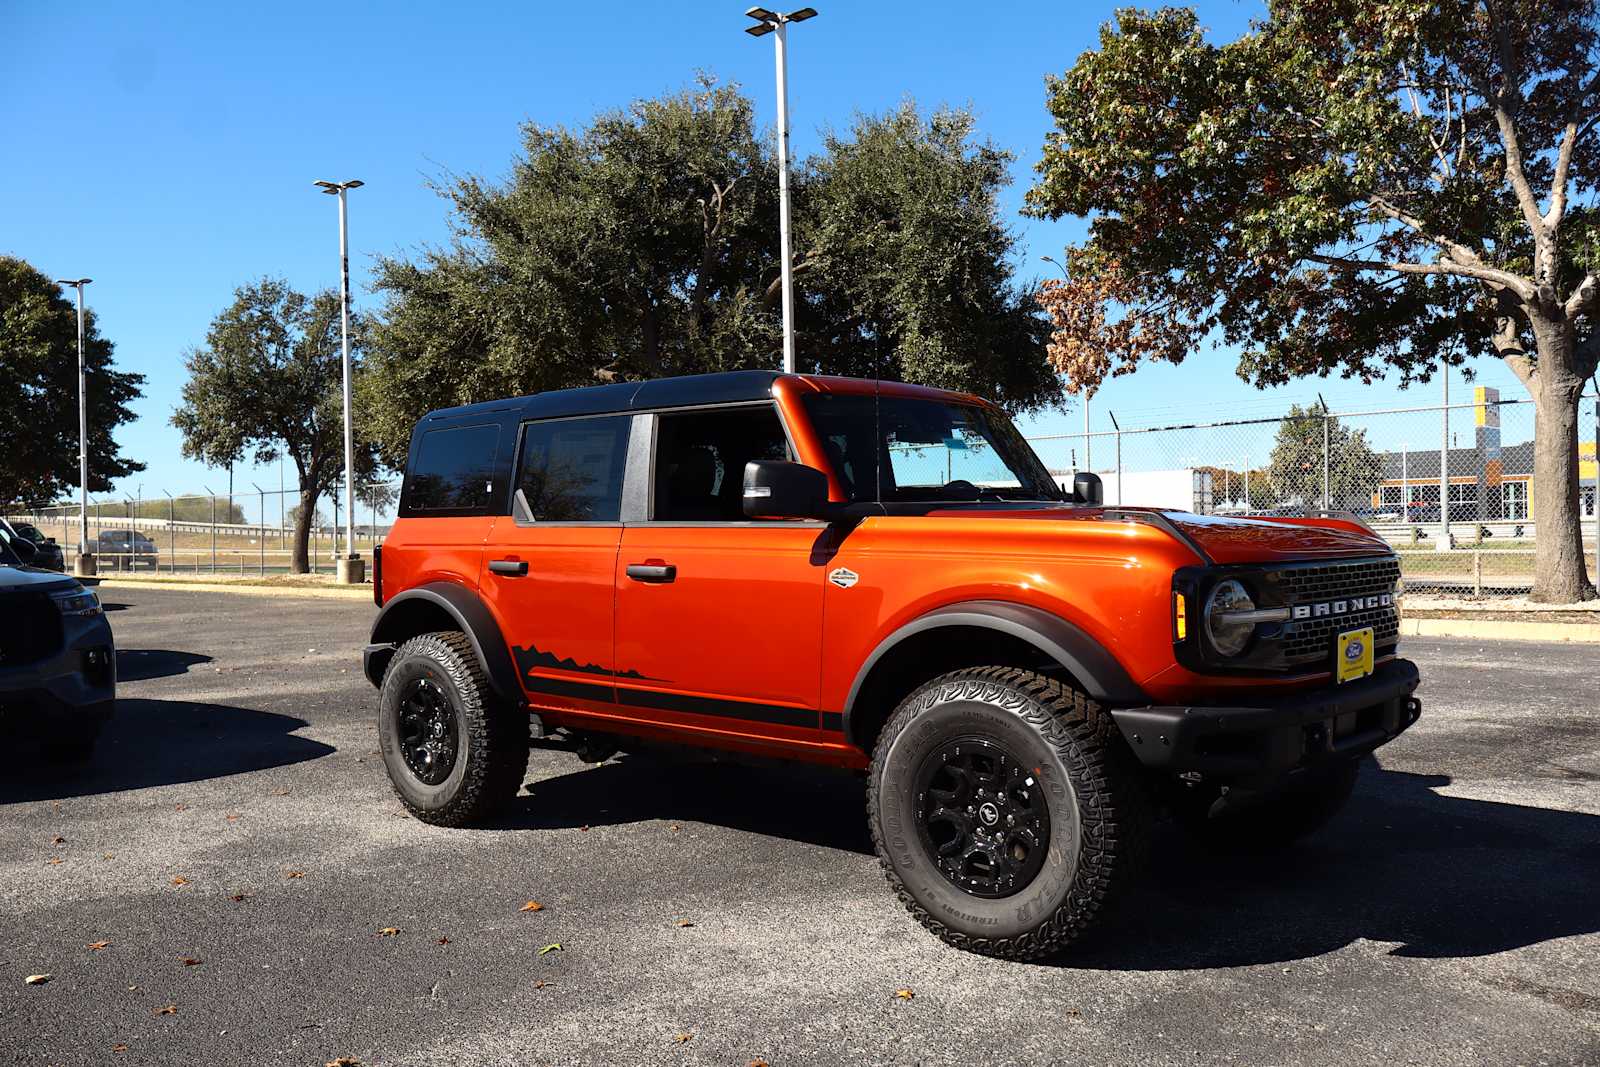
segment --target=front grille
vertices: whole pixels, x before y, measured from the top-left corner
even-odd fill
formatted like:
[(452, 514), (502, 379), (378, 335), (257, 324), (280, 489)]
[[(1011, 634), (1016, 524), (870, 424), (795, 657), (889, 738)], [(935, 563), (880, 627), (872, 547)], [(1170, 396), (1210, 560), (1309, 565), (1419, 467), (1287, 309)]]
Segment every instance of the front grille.
[[(1395, 593), (1400, 573), (1399, 562), (1391, 557), (1326, 564), (1289, 566), (1273, 572), (1270, 579), (1276, 585), (1282, 603), (1289, 605), (1323, 603)], [(1289, 622), (1283, 626), (1281, 652), (1285, 661), (1293, 666), (1331, 660), (1334, 634), (1372, 626), (1377, 648), (1391, 647), (1398, 642), (1398, 609), (1392, 604), (1388, 606)]]
[(36, 662), (49, 656), (58, 650), (62, 643), (61, 616), (54, 604), (44, 594), (0, 594), (0, 666), (19, 666)]

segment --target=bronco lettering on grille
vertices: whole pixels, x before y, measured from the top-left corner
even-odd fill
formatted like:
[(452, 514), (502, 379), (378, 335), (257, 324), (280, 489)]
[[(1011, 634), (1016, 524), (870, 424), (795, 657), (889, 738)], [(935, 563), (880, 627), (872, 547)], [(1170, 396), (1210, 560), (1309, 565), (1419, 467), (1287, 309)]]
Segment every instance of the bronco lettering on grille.
[(1296, 620), (1335, 616), (1379, 608), (1385, 608), (1393, 605), (1393, 594), (1380, 594), (1307, 604), (1295, 605), (1292, 609), (1292, 618)]

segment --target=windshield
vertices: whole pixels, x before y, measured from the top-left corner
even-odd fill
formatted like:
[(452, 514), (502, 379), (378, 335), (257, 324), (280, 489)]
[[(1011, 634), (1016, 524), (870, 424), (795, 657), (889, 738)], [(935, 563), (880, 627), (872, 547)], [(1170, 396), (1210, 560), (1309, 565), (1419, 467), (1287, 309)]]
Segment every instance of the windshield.
[(803, 401), (851, 502), (920, 502), (998, 500), (1059, 501), (1066, 497), (1008, 418), (988, 406), (928, 399), (813, 393)]

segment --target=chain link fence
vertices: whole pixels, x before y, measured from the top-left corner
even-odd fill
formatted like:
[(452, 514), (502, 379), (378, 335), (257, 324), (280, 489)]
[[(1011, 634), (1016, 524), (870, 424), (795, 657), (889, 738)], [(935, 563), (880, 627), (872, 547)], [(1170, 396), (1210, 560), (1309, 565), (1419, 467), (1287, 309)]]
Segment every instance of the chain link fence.
[[(1033, 437), (1032, 444), (1063, 485), (1081, 470), (1101, 476), (1107, 504), (1146, 505), (1220, 515), (1302, 516), (1335, 513), (1357, 518), (1387, 540), (1401, 557), (1404, 586), (1409, 592), (1478, 597), (1523, 595), (1531, 589), (1537, 529), (1531, 518), (1533, 499), (1542, 490), (1533, 477), (1534, 407), (1530, 399), (1502, 399), (1495, 389), (1478, 385), (1463, 404), (1332, 413), (1320, 406), (1271, 417)], [(1579, 447), (1579, 505), (1587, 551), (1596, 552), (1596, 422), (1583, 417)]]
[[(300, 498), (299, 489), (252, 490), (230, 494), (194, 494), (115, 498), (91, 494), (87, 512), (77, 503), (5, 506), (3, 512), (13, 524), (26, 523), (61, 546), (68, 571), (85, 545), (96, 556), (99, 573), (139, 572), (206, 575), (266, 575), (290, 573)], [(357, 486), (353, 546), (345, 546), (344, 488), (321, 495), (311, 522), (306, 559), (311, 573), (333, 574), (337, 557), (352, 550), (367, 557), (383, 539), (393, 521), (401, 482), (396, 479)]]
[[(1355, 517), (1386, 539), (1400, 555), (1405, 588), (1410, 592), (1482, 597), (1522, 595), (1531, 588), (1537, 528), (1531, 519), (1533, 498), (1542, 490), (1533, 477), (1534, 407), (1529, 399), (1501, 399), (1493, 388), (1477, 386), (1464, 404), (1363, 411), (1294, 410), (1282, 416), (1032, 437), (1031, 442), (1058, 480), (1068, 485), (1080, 470), (1101, 476), (1107, 504), (1154, 506), (1217, 515), (1301, 516), (1337, 513)], [(251, 489), (240, 493), (91, 499), (87, 515), (88, 545), (103, 572), (140, 571), (198, 574), (278, 575), (289, 572), (299, 489)], [(393, 522), (401, 482), (395, 479), (361, 485), (357, 491), (354, 551), (368, 556)], [(3, 512), (14, 522), (27, 522), (62, 546), (69, 570), (82, 542), (80, 506), (68, 503), (44, 506), (8, 505)], [(343, 552), (343, 489), (321, 496), (307, 547), (312, 572), (331, 573)], [(1596, 438), (1593, 420), (1580, 420), (1579, 505), (1587, 550), (1596, 551)]]

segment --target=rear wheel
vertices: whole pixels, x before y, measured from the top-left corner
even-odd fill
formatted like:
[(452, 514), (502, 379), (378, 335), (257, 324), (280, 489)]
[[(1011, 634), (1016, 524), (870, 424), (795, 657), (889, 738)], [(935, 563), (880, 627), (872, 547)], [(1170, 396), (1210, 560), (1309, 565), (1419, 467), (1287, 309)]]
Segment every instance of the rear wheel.
[(524, 712), (494, 696), (466, 636), (458, 632), (437, 632), (414, 637), (399, 648), (386, 671), (379, 699), (380, 747), (394, 790), (410, 812), (425, 823), (459, 827), (485, 819), (514, 797), (525, 775), (529, 750), (527, 720)]
[(1241, 852), (1267, 852), (1283, 848), (1322, 828), (1340, 812), (1352, 795), (1359, 774), (1360, 760), (1339, 759), (1297, 772), (1280, 787), (1260, 793), (1223, 792), (1219, 787), (1177, 785), (1171, 806), (1177, 823), (1212, 847)]
[(989, 955), (1022, 959), (1056, 952), (1084, 934), (1122, 891), (1135, 868), (1148, 820), (1144, 783), (1106, 711), (1077, 690), (1039, 674), (1004, 666), (957, 671), (927, 684), (906, 699), (887, 723), (875, 748), (868, 795), (870, 828), (886, 877), (913, 916), (948, 944)]

